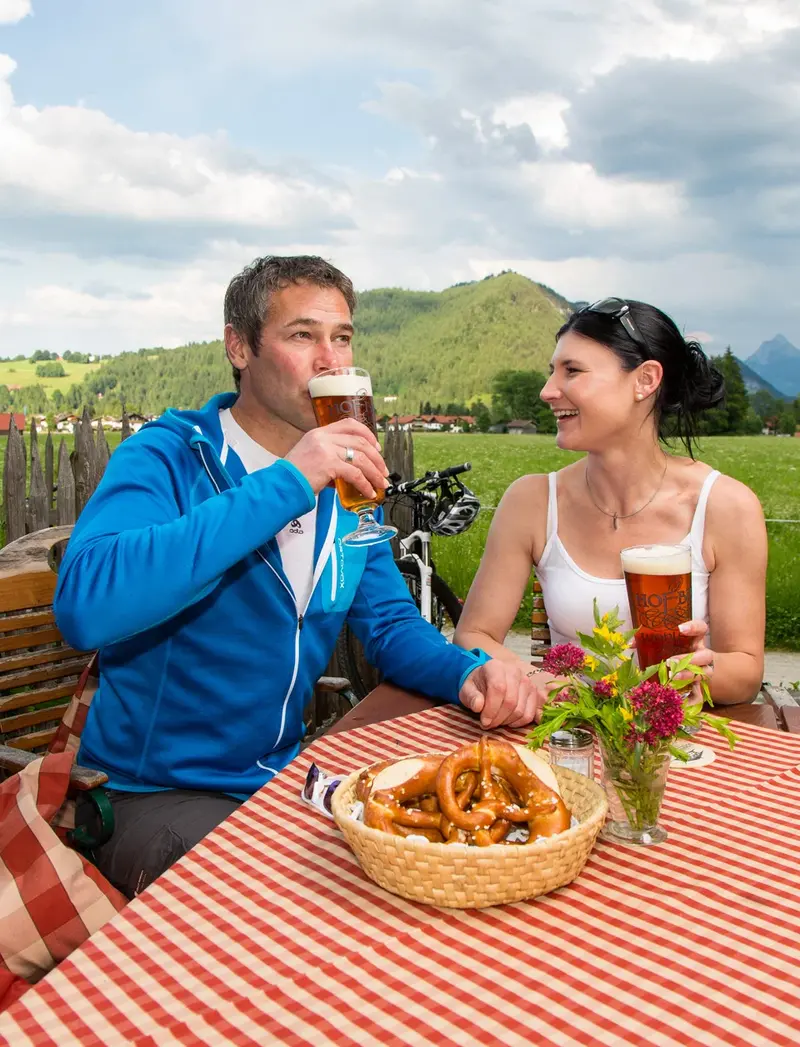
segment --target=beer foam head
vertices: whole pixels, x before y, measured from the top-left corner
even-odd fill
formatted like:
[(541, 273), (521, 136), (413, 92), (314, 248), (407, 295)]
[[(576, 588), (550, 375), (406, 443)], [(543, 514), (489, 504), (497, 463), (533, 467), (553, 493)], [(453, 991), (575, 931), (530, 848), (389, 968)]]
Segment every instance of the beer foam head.
[(677, 575), (691, 572), (691, 551), (689, 545), (669, 545), (664, 544), (631, 547), (621, 550), (622, 569), (626, 572), (644, 575)]
[(309, 382), (309, 395), (315, 398), (324, 397), (353, 397), (359, 395), (373, 396), (370, 376), (366, 374), (343, 373), (339, 374), (328, 374), (324, 373), (313, 378)]

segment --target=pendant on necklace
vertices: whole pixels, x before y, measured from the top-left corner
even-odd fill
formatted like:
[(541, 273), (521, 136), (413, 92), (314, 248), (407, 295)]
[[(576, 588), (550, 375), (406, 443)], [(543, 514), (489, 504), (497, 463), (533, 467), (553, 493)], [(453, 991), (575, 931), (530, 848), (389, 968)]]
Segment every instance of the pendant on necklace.
[(612, 514), (612, 518), (613, 528), (614, 530), (618, 530), (618, 515), (616, 512)]

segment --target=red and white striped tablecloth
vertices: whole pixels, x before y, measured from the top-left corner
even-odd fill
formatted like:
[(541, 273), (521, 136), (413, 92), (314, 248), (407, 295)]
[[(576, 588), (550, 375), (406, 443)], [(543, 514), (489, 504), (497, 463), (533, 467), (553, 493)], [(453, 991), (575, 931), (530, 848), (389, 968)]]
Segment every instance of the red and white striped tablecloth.
[(334, 825), (297, 798), (310, 760), (333, 772), (348, 772), (380, 758), (437, 749), (475, 737), (479, 730), (463, 712), (449, 706), (320, 740), (0, 1018), (0, 1042), (19, 1047), (116, 1045), (378, 1045), (382, 1047), (547, 1044), (574, 1047), (601, 1045), (796, 1045), (800, 1036), (800, 738), (741, 724), (739, 745), (733, 754), (709, 731), (698, 738), (718, 751), (713, 764), (671, 773), (663, 820), (670, 837), (661, 847), (642, 849), (598, 843), (581, 877), (570, 886), (536, 901), (479, 911), (444, 910), (413, 904), (382, 891), (364, 876)]

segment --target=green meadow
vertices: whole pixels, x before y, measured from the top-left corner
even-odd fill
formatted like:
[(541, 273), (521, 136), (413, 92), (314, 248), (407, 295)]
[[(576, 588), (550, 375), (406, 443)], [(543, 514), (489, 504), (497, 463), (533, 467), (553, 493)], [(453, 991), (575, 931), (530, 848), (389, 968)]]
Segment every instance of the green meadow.
[[(466, 461), (472, 462), (472, 471), (462, 478), (486, 507), (472, 528), (461, 536), (434, 539), (434, 557), (437, 569), (461, 598), (466, 596), (480, 559), (492, 517), (491, 511), (512, 481), (524, 473), (553, 471), (581, 456), (556, 449), (553, 436), (525, 436), (435, 433), (414, 435), (416, 474)], [(800, 439), (763, 437), (707, 437), (700, 443), (698, 458), (749, 485), (760, 498), (767, 520), (800, 520)], [(769, 558), (767, 585), (767, 647), (800, 651), (800, 523), (768, 522)], [(531, 607), (529, 592), (515, 623), (521, 629), (529, 628)]]
[(5, 385), (10, 387), (19, 386), (41, 385), (50, 397), (55, 390), (66, 393), (72, 384), (80, 384), (89, 373), (96, 370), (101, 366), (100, 362), (85, 364), (78, 364), (67, 361), (61, 361), (65, 372), (65, 377), (52, 378), (40, 377), (35, 374), (38, 364), (30, 361), (17, 361), (5, 359), (0, 359), (0, 385)]

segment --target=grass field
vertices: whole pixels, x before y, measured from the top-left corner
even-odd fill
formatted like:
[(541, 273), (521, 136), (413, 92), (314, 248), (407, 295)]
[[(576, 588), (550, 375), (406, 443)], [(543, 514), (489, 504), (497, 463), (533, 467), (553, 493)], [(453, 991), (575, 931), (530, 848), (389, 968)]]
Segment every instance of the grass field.
[[(471, 460), (472, 472), (463, 478), (486, 507), (496, 506), (504, 491), (515, 478), (529, 472), (550, 472), (581, 456), (556, 449), (553, 436), (517, 437), (505, 435), (414, 434), (416, 473)], [(767, 519), (800, 521), (800, 439), (753, 437), (719, 437), (705, 439), (700, 446), (700, 459), (749, 485), (760, 497)], [(768, 523), (769, 557), (767, 588), (767, 647), (800, 651), (800, 523)], [(468, 532), (455, 538), (434, 538), (434, 556), (438, 571), (461, 597), (465, 597), (479, 562), (493, 513), (487, 508)], [(517, 627), (528, 628), (531, 610), (529, 593), (517, 619)]]
[(77, 364), (62, 360), (62, 365), (66, 373), (64, 377), (54, 378), (41, 378), (36, 375), (36, 369), (38, 363), (0, 359), (0, 385), (4, 384), (8, 386), (25, 386), (39, 384), (47, 391), (48, 395), (57, 390), (65, 393), (72, 384), (79, 384), (87, 374), (99, 368), (101, 363)]

